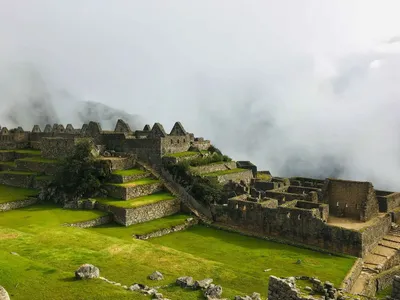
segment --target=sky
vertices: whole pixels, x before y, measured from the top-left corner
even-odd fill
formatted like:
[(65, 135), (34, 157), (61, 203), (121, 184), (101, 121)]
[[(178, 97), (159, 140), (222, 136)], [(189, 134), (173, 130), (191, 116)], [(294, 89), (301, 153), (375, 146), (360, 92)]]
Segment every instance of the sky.
[(212, 141), (216, 146), (236, 160), (250, 160), (262, 170), (269, 170), (276, 176), (310, 176), (322, 178), (332, 176), (355, 180), (370, 180), (379, 188), (400, 190), (400, 181), (396, 179), (400, 169), (400, 120), (397, 116), (400, 110), (400, 88), (396, 81), (400, 74), (400, 1), (312, 0), (253, 1), (224, 0), (114, 1), (96, 0), (47, 1), (43, 0), (0, 0), (0, 125), (10, 127), (21, 125), (28, 131), (39, 119), (80, 126), (89, 118), (100, 118), (104, 128), (112, 128), (118, 117), (126, 118), (133, 129), (140, 129), (145, 124), (162, 123), (168, 132), (176, 121), (181, 121), (187, 130)]

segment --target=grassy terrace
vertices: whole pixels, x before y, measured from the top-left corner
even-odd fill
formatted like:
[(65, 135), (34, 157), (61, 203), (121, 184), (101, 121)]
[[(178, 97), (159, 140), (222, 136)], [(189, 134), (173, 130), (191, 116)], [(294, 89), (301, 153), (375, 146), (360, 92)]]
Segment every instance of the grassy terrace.
[(257, 179), (259, 179), (267, 181), (271, 180), (272, 176), (264, 173), (257, 173)]
[(126, 170), (117, 170), (112, 173), (114, 175), (125, 176), (129, 176), (145, 174), (147, 172), (139, 169), (128, 169)]
[(113, 206), (125, 208), (134, 208), (142, 206), (156, 203), (162, 201), (174, 199), (173, 195), (167, 192), (159, 192), (161, 193), (156, 193), (145, 196), (134, 198), (127, 200), (123, 200), (112, 198), (97, 198), (96, 200), (102, 203)]
[(161, 182), (157, 179), (148, 178), (144, 178), (142, 179), (131, 181), (124, 183), (107, 183), (110, 185), (125, 187), (132, 187), (140, 185), (144, 185), (156, 183)]
[(0, 175), (3, 174), (17, 175), (32, 176), (36, 175), (38, 174), (34, 172), (22, 171), (0, 171)]
[(11, 152), (23, 154), (28, 154), (34, 156), (39, 155), (39, 156), (41, 155), (41, 151), (40, 150), (26, 149), (22, 149), (18, 150), (0, 150), (0, 153), (6, 153)]
[[(134, 293), (98, 280), (75, 281), (73, 278), (75, 269), (83, 263), (91, 263), (99, 267), (101, 276), (125, 285), (140, 282), (150, 286), (173, 284), (177, 277), (187, 275), (198, 279), (210, 277), (223, 286), (223, 297), (232, 299), (236, 295), (242, 295), (260, 291), (265, 300), (269, 274), (278, 276), (299, 275), (317, 276), (323, 281), (328, 280), (337, 285), (343, 278), (354, 262), (354, 258), (334, 256), (230, 233), (200, 226), (147, 241), (136, 240), (123, 235), (119, 228), (103, 227), (88, 229), (59, 226), (66, 222), (70, 223), (88, 220), (98, 217), (100, 213), (93, 211), (66, 210), (50, 205), (36, 205), (29, 207), (0, 213), (0, 273), (1, 283), (8, 291), (13, 299), (42, 300), (40, 299), (67, 300), (84, 299), (88, 300), (125, 299), (147, 299), (139, 293)], [(166, 298), (192, 300), (203, 299), (201, 292), (172, 286), (158, 289)], [(147, 279), (147, 276), (157, 269), (164, 274), (165, 280), (155, 283)], [(302, 264), (296, 264), (297, 259), (302, 259)], [(132, 232), (141, 230), (132, 226)], [(130, 229), (120, 228), (128, 233)], [(19, 256), (9, 254), (15, 251)], [(271, 271), (264, 272), (265, 268)]]
[(164, 156), (171, 157), (178, 157), (176, 158), (183, 157), (194, 156), (199, 154), (198, 152), (190, 151), (186, 151), (184, 152), (183, 152), (174, 153), (168, 154)]
[(59, 161), (57, 160), (44, 158), (40, 156), (35, 156), (33, 157), (29, 157), (18, 159), (20, 161), (36, 162), (45, 163), (59, 163)]
[(15, 167), (16, 165), (14, 161), (0, 161), (0, 165), (4, 165), (12, 167)]
[(37, 190), (21, 188), (8, 186), (4, 185), (0, 185), (0, 203), (4, 203), (9, 202), (23, 200), (31, 196), (35, 196), (39, 193), (38, 192)]
[(126, 227), (113, 223), (99, 226), (97, 227), (87, 229), (92, 231), (130, 241), (135, 234), (140, 235), (146, 234), (166, 228), (170, 228), (185, 223), (185, 220), (190, 216), (182, 214), (178, 214), (170, 216), (143, 223), (133, 225)]
[(204, 176), (210, 176), (214, 177), (215, 176), (220, 176), (235, 173), (244, 172), (242, 171), (247, 171), (246, 169), (236, 168), (234, 169), (232, 169), (219, 171), (207, 173), (201, 174)]

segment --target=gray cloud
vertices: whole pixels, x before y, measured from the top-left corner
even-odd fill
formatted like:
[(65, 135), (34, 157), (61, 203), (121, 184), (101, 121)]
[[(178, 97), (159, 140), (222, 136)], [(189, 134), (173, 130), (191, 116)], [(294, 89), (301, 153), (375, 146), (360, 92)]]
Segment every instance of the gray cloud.
[[(210, 139), (222, 150), (236, 159), (248, 159), (278, 175), (337, 176), (358, 180), (372, 180), (377, 187), (400, 189), (396, 176), (399, 170), (399, 122), (396, 114), (399, 110), (399, 88), (394, 78), (399, 78), (400, 62), (399, 49), (395, 49), (400, 22), (396, 14), (399, 4), (395, 1), (334, 1), (321, 4), (318, 0), (295, 1), (175, 1), (157, 2), (116, 0), (112, 5), (105, 1), (71, 1), (61, 4), (53, 1), (37, 0), (22, 5), (10, 0), (0, 0), (0, 31), (1, 105), (0, 112), (7, 122), (36, 122), (42, 114), (51, 120), (79, 125), (88, 118), (99, 118), (112, 129), (112, 119), (120, 115), (128, 118), (132, 128), (147, 123), (161, 122), (167, 130), (179, 119), (189, 131)], [(5, 67), (21, 62), (33, 65), (37, 75), (32, 81), (11, 75)], [(18, 109), (18, 100), (31, 103), (25, 113)], [(35, 105), (33, 99), (42, 99)]]

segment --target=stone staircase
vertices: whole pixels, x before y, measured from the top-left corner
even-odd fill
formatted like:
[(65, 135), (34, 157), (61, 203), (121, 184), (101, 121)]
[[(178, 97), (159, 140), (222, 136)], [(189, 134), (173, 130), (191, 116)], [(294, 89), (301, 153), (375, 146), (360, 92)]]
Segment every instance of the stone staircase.
[(360, 275), (355, 282), (351, 290), (351, 294), (358, 294), (368, 296), (371, 296), (366, 293), (368, 285), (374, 284), (373, 279), (376, 275), (393, 267), (393, 266), (397, 265), (400, 259), (400, 227), (393, 223), (391, 230), (385, 235), (374, 249), (363, 258), (363, 267)]

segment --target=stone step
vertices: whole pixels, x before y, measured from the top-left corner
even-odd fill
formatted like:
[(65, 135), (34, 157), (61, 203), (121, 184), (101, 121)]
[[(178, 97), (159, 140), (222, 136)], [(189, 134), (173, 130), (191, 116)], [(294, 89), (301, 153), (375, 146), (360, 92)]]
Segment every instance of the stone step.
[(163, 189), (163, 185), (161, 181), (157, 179), (147, 177), (140, 179), (124, 183), (108, 183), (105, 187), (111, 197), (126, 200), (138, 197), (149, 195), (160, 191)]
[(378, 243), (378, 245), (389, 248), (396, 250), (399, 250), (400, 248), (400, 244), (395, 242), (388, 241), (383, 239), (384, 240), (380, 240), (382, 241)]

